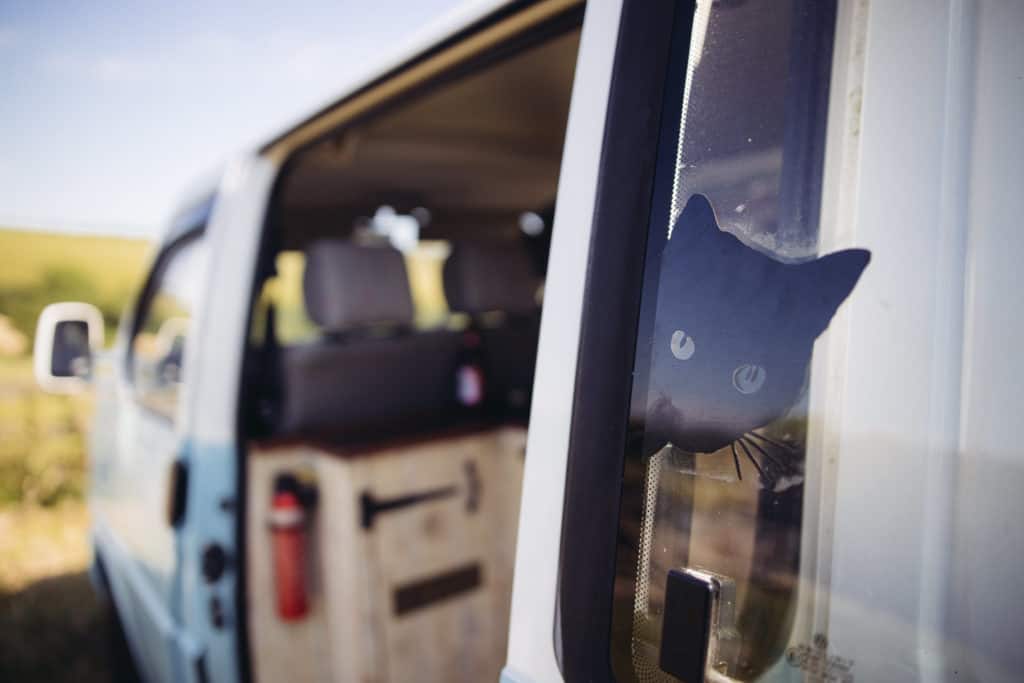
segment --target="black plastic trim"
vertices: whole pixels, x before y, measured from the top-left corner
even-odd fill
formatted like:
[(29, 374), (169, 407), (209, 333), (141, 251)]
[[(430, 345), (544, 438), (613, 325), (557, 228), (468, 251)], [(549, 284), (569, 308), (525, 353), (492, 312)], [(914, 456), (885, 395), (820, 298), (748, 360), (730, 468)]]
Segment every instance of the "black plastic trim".
[(393, 591), (393, 614), (400, 617), (423, 608), (435, 605), (440, 602), (452, 599), (479, 588), (482, 582), (482, 569), (478, 562), (438, 574), (430, 578), (399, 586)]
[(656, 170), (673, 151), (659, 159), (659, 140), (667, 127), (678, 131), (678, 119), (666, 114), (679, 109), (680, 102), (668, 102), (666, 88), (682, 91), (683, 74), (674, 72), (680, 61), (684, 70), (695, 2), (635, 0), (626, 2), (622, 12), (608, 106), (585, 288), (567, 469), (559, 573), (558, 605), (555, 648), (566, 681), (614, 681), (610, 657), (612, 607), (621, 480), (626, 444), (635, 347)]
[(175, 529), (179, 529), (185, 521), (187, 510), (187, 496), (189, 481), (189, 467), (186, 461), (179, 458), (173, 461), (170, 470), (168, 482), (166, 517), (168, 525)]

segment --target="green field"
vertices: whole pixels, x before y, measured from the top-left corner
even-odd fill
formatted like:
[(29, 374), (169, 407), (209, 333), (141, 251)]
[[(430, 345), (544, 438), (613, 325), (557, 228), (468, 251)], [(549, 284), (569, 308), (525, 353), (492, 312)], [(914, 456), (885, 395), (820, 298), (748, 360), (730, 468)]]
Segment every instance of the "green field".
[(110, 337), (128, 299), (137, 287), (149, 257), (150, 248), (146, 241), (109, 237), (69, 235), (0, 228), (0, 314), (9, 318), (17, 329), (31, 339), (38, 314), (47, 303), (70, 300), (85, 301), (98, 306), (103, 313)]
[(99, 236), (83, 236), (0, 228), (0, 260), (3, 264), (0, 274), (0, 289), (35, 285), (40, 282), (40, 275), (51, 267), (70, 267), (80, 271), (91, 280), (99, 292), (110, 295), (117, 295), (135, 283), (141, 274), (149, 249), (148, 242), (144, 240)]

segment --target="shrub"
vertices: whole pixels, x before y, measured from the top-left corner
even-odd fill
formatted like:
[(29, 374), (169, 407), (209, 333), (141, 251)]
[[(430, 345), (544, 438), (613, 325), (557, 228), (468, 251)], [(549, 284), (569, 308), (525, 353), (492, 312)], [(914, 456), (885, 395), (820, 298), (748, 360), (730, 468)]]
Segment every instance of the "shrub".
[(64, 499), (81, 499), (85, 490), (86, 466), (83, 426), (89, 406), (88, 398), (48, 395), (35, 388), (27, 371), (28, 358), (18, 363), (7, 362), (0, 366), (0, 503), (22, 503), (53, 505)]

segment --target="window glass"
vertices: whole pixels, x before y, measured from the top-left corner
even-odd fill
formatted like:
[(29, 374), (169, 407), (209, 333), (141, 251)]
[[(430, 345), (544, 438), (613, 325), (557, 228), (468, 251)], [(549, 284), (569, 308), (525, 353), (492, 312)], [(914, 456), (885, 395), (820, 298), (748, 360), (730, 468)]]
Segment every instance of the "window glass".
[(51, 372), (56, 377), (68, 377), (79, 376), (87, 366), (90, 349), (89, 338), (89, 331), (87, 322), (78, 320), (65, 320), (57, 323), (54, 330), (54, 336), (51, 354)]
[(651, 223), (631, 405), (631, 437), (624, 475), (617, 561), (612, 661), (618, 680), (676, 680), (673, 658), (684, 661), (695, 644), (665, 631), (680, 623), (679, 602), (668, 593), (674, 571), (678, 586), (713, 586), (718, 595), (708, 657), (714, 674), (741, 681), (757, 680), (784, 662), (796, 616), (805, 471), (809, 369), (813, 345), (854, 288), (870, 257), (864, 249), (819, 254), (818, 217), (834, 4), (766, 1), (714, 2), (697, 2), (677, 140), (667, 141), (677, 157), (672, 179), (657, 179), (656, 201), (669, 203), (668, 220)]
[[(739, 0), (699, 0), (672, 52), (662, 119), (648, 224), (624, 226), (646, 234), (624, 466), (609, 483), (605, 453), (570, 448), (568, 503), (560, 580), (561, 663), (568, 674), (599, 679), (607, 657), (619, 681), (1019, 681), (1024, 670), (1024, 591), (1019, 578), (1024, 535), (1024, 458), (1017, 427), (1024, 370), (1018, 341), (1024, 328), (1019, 254), (1024, 250), (1016, 193), (1024, 158), (1013, 112), (1024, 91), (1004, 87), (1024, 58), (1024, 45), (1014, 31), (1024, 6), (982, 1), (969, 16), (961, 42), (959, 13), (915, 31), (915, 49), (907, 50), (901, 5), (845, 3), (837, 26), (834, 4)], [(609, 653), (602, 650), (602, 603), (585, 602), (603, 582), (601, 537), (579, 524), (606, 499), (608, 483), (620, 487)], [(596, 394), (572, 432), (602, 439), (591, 418), (618, 411), (619, 391), (601, 391), (583, 357), (578, 387)], [(950, 78), (949, 65), (971, 65)]]
[(305, 269), (305, 256), (301, 251), (287, 250), (278, 253), (275, 260), (276, 274), (265, 282), (258, 304), (254, 312), (253, 333), (256, 340), (262, 342), (266, 324), (266, 312), (271, 305), (274, 310), (274, 327), (277, 343), (287, 346), (313, 340), (319, 336), (319, 330), (315, 322), (311, 320), (305, 307), (302, 282)]
[(207, 250), (201, 237), (195, 237), (175, 247), (163, 260), (150, 286), (148, 299), (144, 304), (132, 343), (132, 376), (138, 399), (151, 409), (173, 419), (177, 409), (183, 377), (184, 350), (191, 331), (191, 320), (202, 292), (207, 256)]

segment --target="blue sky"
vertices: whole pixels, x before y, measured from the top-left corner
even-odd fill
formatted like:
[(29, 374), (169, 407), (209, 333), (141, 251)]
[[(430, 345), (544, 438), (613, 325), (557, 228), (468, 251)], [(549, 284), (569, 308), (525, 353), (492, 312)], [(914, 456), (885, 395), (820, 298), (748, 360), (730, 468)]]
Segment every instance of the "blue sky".
[(178, 197), (234, 151), (257, 142), (338, 94), (345, 84), (400, 47), (403, 41), (459, 2), (455, 0), (343, 0), (310, 2), (256, 1), (234, 5), (184, 0), (173, 2), (61, 2), (0, 0), (0, 226), (41, 228), (75, 232), (151, 235), (162, 226)]

